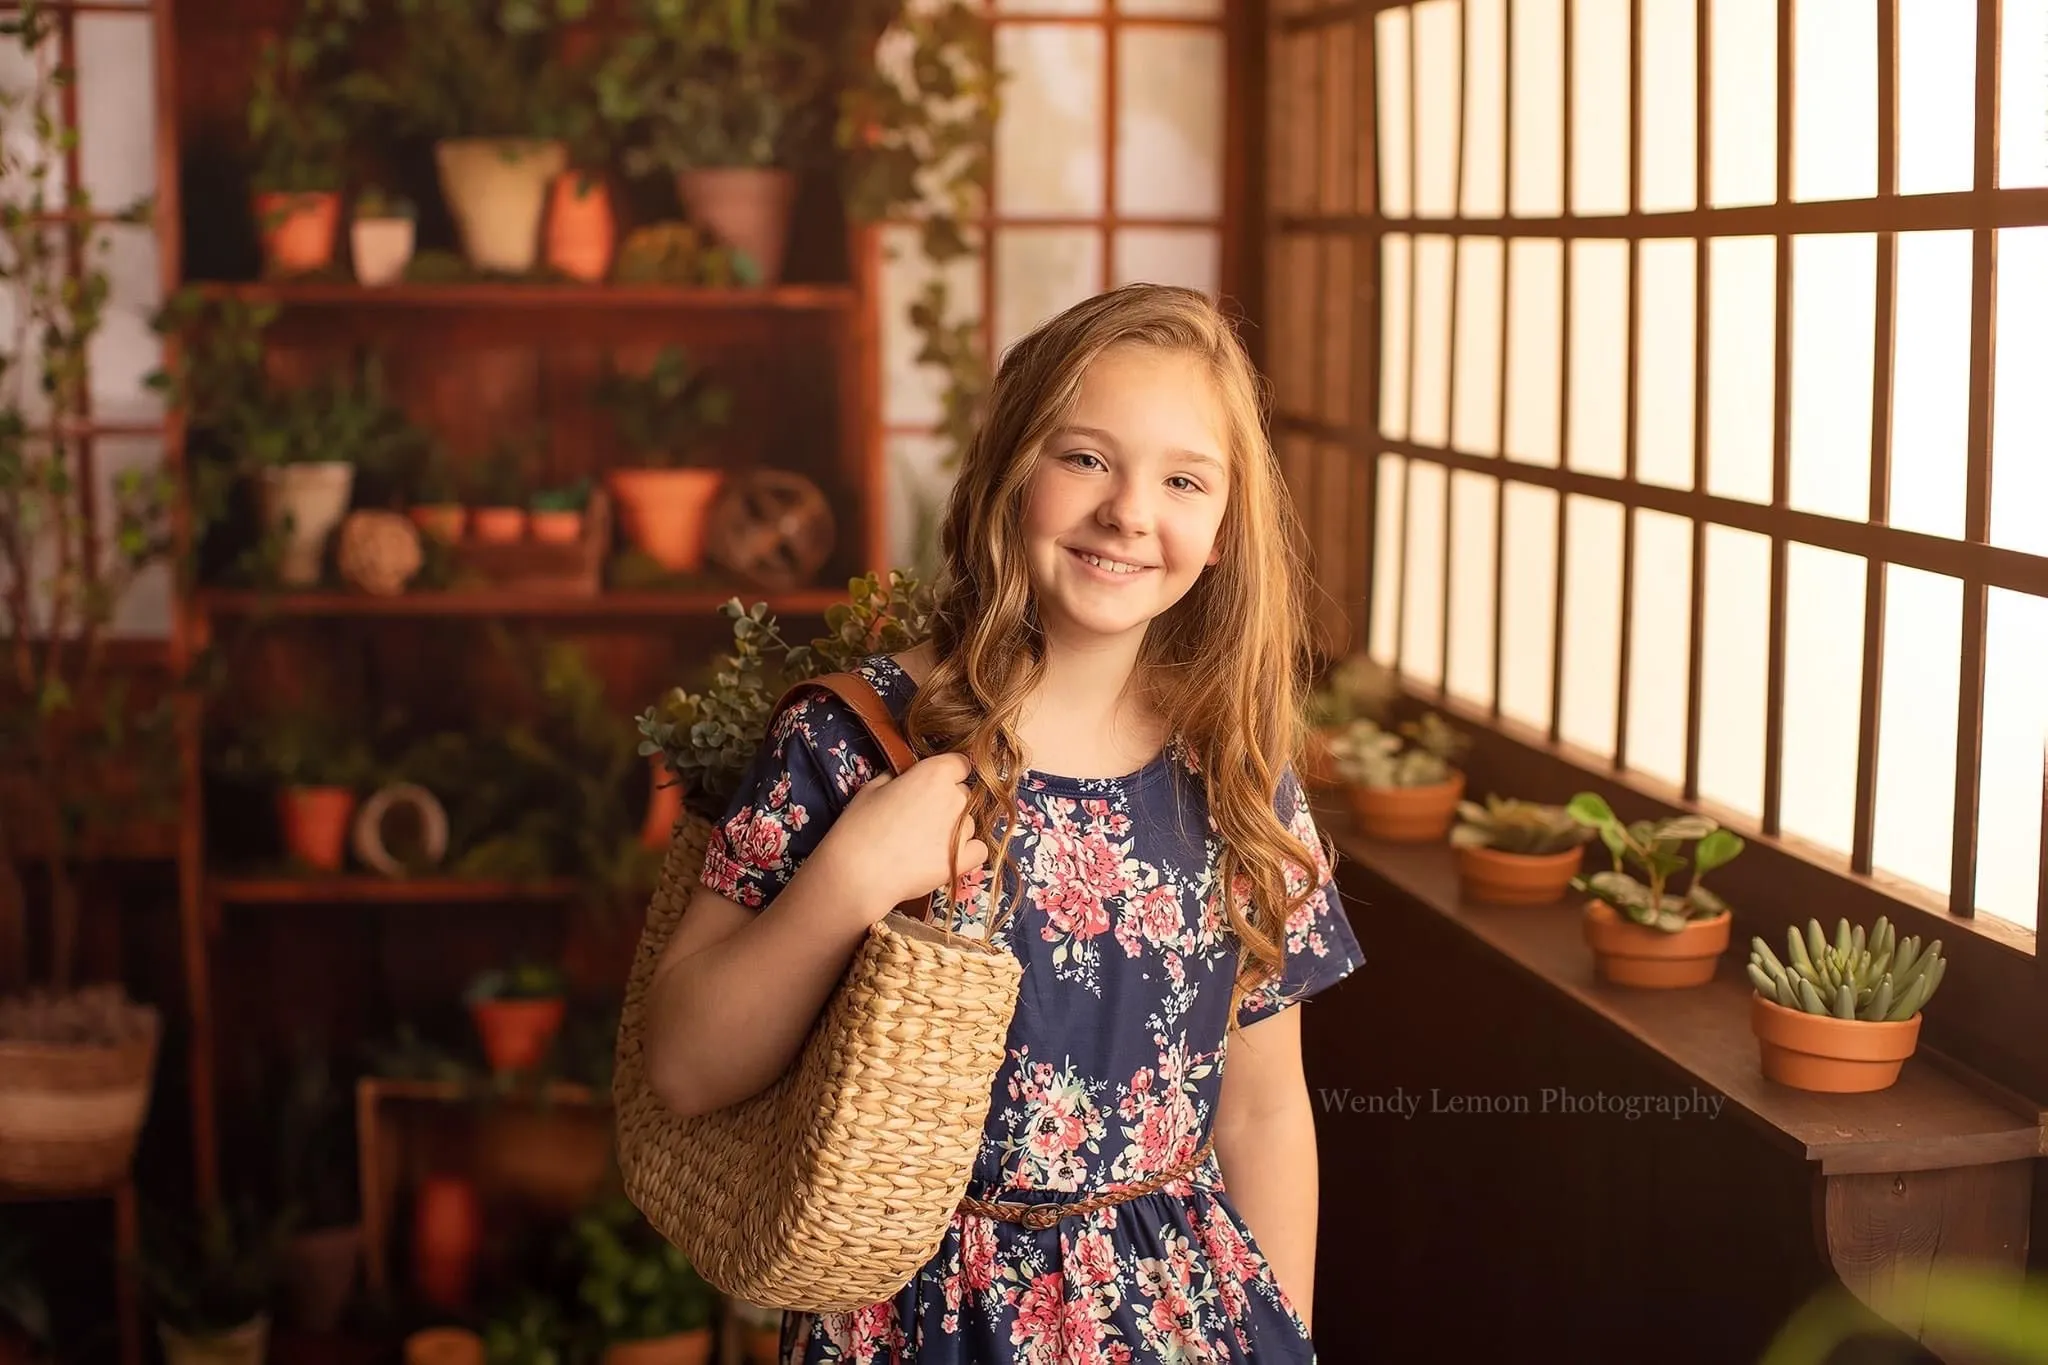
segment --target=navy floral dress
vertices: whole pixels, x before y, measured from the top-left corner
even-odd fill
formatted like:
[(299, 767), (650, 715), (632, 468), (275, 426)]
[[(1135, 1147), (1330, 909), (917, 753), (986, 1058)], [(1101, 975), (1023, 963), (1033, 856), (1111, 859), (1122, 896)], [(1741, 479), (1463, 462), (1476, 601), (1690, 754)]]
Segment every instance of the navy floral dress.
[[(1145, 1178), (1194, 1156), (1211, 1130), (1220, 1087), (1237, 941), (1222, 915), (1215, 879), (1220, 849), (1189, 754), (1173, 743), (1149, 764), (1123, 778), (1082, 780), (1026, 771), (1011, 854), (1026, 871), (1026, 889), (995, 935), (1024, 962), (1023, 983), (969, 1193), (1006, 1202), (1058, 1201)], [(1304, 1326), (1228, 1197), (1213, 1153), (1192, 1175), (1154, 1192), (1044, 1230), (958, 1213), (936, 1256), (896, 1297), (847, 1314), (784, 1314), (782, 1365), (852, 1362), (856, 1365), (1089, 1365), (1313, 1362)], [(765, 907), (819, 842), (839, 810), (887, 760), (842, 702), (821, 690), (792, 705), (773, 728), (708, 846), (701, 882), (745, 907)], [(1286, 974), (1240, 1004), (1247, 1025), (1331, 986), (1362, 963), (1298, 783), (1289, 771), (1275, 806), (1312, 854), (1322, 888), (1288, 924)], [(890, 656), (874, 655), (859, 668), (900, 721), (916, 685)], [(987, 872), (976, 870), (956, 887), (953, 922), (987, 933)]]

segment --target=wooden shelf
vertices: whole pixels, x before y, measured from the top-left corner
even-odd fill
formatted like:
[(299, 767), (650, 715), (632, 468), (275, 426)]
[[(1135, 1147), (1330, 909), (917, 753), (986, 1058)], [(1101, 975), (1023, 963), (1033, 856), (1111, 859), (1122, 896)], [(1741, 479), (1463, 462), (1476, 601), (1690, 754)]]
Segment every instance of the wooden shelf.
[(125, 1178), (119, 1182), (105, 1186), (55, 1190), (28, 1189), (0, 1182), (0, 1204), (50, 1203), (95, 1201), (122, 1198), (129, 1190), (129, 1181)]
[(1387, 901), (1390, 892), (1437, 913), (1539, 980), (1621, 1031), (1631, 1042), (1727, 1098), (1729, 1109), (1817, 1167), (1822, 1175), (1878, 1174), (2023, 1161), (2048, 1153), (2042, 1112), (1950, 1062), (1923, 1044), (1891, 1088), (1867, 1094), (1829, 1095), (1785, 1087), (1764, 1078), (1749, 1023), (1748, 938), (1739, 928), (1713, 983), (1688, 990), (1635, 990), (1601, 983), (1582, 937), (1580, 905), (1572, 902), (1536, 907), (1494, 907), (1463, 902), (1454, 851), (1446, 844), (1402, 845), (1370, 840), (1356, 833), (1340, 812), (1319, 806), (1318, 812), (1348, 864), (1339, 877), (1362, 881), (1356, 900), (1366, 905)]
[(322, 877), (230, 877), (209, 879), (206, 893), (219, 904), (263, 905), (308, 904), (488, 904), (497, 902), (559, 900), (578, 894), (584, 884), (570, 878), (531, 882), (433, 877), (404, 878), (342, 875)]
[(324, 280), (251, 282), (195, 282), (202, 295), (211, 299), (276, 304), (285, 308), (363, 308), (393, 310), (487, 308), (511, 309), (625, 309), (684, 312), (727, 311), (849, 312), (859, 299), (851, 285), (788, 284), (767, 288), (720, 288), (638, 285), (486, 281), (437, 283), (402, 283), (368, 288), (350, 281)]
[(737, 588), (688, 591), (635, 590), (581, 596), (527, 593), (498, 589), (426, 591), (386, 596), (341, 590), (298, 592), (206, 588), (193, 596), (194, 605), (203, 613), (226, 617), (268, 616), (289, 618), (458, 617), (507, 617), (574, 619), (668, 618), (715, 615), (733, 596), (748, 604), (765, 600), (778, 615), (821, 614), (834, 603), (846, 600), (844, 589), (809, 588), (777, 593)]
[[(358, 1080), (359, 1102), (369, 1104), (396, 1101), (456, 1104), (473, 1103), (478, 1096), (459, 1082), (406, 1079), (366, 1076)], [(555, 1080), (544, 1086), (512, 1087), (504, 1091), (491, 1091), (492, 1098), (499, 1101), (521, 1100), (558, 1105), (609, 1107), (610, 1095), (597, 1093), (585, 1085)]]

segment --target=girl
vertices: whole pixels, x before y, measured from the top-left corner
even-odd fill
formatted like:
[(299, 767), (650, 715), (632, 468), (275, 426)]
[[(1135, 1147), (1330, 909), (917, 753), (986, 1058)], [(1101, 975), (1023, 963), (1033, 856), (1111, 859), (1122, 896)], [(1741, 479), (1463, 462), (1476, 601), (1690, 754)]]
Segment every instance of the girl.
[(707, 850), (700, 889), (676, 930), (650, 991), (646, 1062), (657, 1094), (683, 1114), (707, 1112), (755, 1094), (786, 1070), (866, 929), (901, 901), (950, 888), (952, 920), (1021, 958), (1024, 978), (969, 1195), (936, 1256), (898, 1296), (849, 1314), (785, 1314), (781, 1361), (954, 1365), (1309, 1361), (1317, 1173), (1295, 1003), (1339, 981), (1362, 960), (1292, 764), (1301, 735), (1299, 641), (1305, 593), (1292, 512), (1263, 429), (1256, 377), (1230, 325), (1201, 293), (1137, 284), (1087, 300), (1047, 323), (1008, 352), (949, 500), (933, 636), (915, 649), (860, 664), (922, 759), (901, 777), (837, 698), (814, 691), (782, 712)]

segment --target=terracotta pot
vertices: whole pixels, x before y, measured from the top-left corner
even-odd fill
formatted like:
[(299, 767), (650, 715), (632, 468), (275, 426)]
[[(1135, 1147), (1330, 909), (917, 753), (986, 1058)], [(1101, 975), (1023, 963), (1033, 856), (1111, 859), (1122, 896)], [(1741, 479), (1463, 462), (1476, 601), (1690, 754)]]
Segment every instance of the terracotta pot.
[(269, 1344), (270, 1320), (266, 1313), (240, 1326), (223, 1332), (204, 1335), (189, 1335), (162, 1323), (158, 1323), (158, 1333), (166, 1365), (263, 1365)]
[(435, 159), (441, 187), (469, 263), (482, 270), (522, 275), (531, 271), (539, 254), (541, 221), (550, 185), (566, 164), (566, 150), (561, 142), (511, 138), (446, 139), (435, 144)]
[(1549, 904), (1564, 899), (1571, 878), (1580, 872), (1584, 850), (1583, 844), (1559, 853), (1536, 855), (1522, 854), (1481, 847), (1460, 847), (1459, 856), (1463, 899), (1482, 903), (1516, 905)]
[(469, 512), (469, 533), (472, 539), (481, 543), (502, 544), (519, 542), (526, 537), (529, 521), (527, 509), (515, 507), (476, 507)]
[(560, 997), (541, 999), (475, 1001), (470, 1008), (487, 1059), (495, 1071), (526, 1071), (538, 1066), (563, 1021), (567, 1001)]
[(743, 1338), (743, 1353), (747, 1365), (777, 1365), (780, 1353), (780, 1330), (774, 1328), (750, 1329)]
[(672, 779), (664, 759), (658, 754), (650, 757), (650, 800), (640, 837), (643, 846), (656, 850), (668, 849), (672, 839), (676, 822), (682, 812), (682, 785)]
[(1362, 834), (1389, 842), (1430, 842), (1446, 838), (1465, 787), (1465, 774), (1456, 771), (1450, 780), (1429, 786), (1394, 788), (1369, 788), (1346, 783), (1345, 792)]
[(757, 267), (762, 286), (774, 286), (781, 277), (797, 180), (791, 171), (768, 168), (705, 168), (679, 172), (677, 179), (678, 194), (689, 218), (708, 229), (716, 238), (745, 253)]
[(1751, 1026), (1759, 1044), (1761, 1069), (1767, 1079), (1798, 1089), (1831, 1093), (1860, 1093), (1885, 1089), (1896, 1082), (1904, 1060), (1916, 1051), (1922, 1015), (1899, 1021), (1846, 1020), (1793, 1010), (1752, 993)]
[(477, 1333), (466, 1328), (447, 1326), (420, 1330), (407, 1337), (404, 1344), (404, 1365), (484, 1365), (484, 1349), (482, 1339)]
[(445, 544), (453, 544), (462, 540), (468, 517), (468, 509), (460, 504), (430, 504), (413, 506), (407, 509), (409, 517), (424, 533)]
[(361, 1226), (352, 1225), (298, 1234), (289, 1240), (284, 1252), (284, 1275), (293, 1326), (318, 1335), (334, 1332), (353, 1293), (361, 1248)]
[(601, 283), (609, 277), (615, 251), (617, 222), (609, 187), (601, 175), (571, 169), (558, 174), (552, 183), (545, 236), (545, 263), (575, 280), (591, 283)]
[(583, 528), (583, 512), (576, 510), (537, 510), (530, 514), (528, 525), (531, 539), (538, 542), (554, 544), (573, 544), (581, 537)]
[(1340, 731), (1325, 728), (1312, 731), (1305, 744), (1303, 782), (1312, 788), (1329, 789), (1341, 785), (1330, 747), (1330, 738)]
[(294, 193), (266, 192), (252, 195), (252, 210), (256, 219), (267, 275), (292, 275), (325, 269), (333, 264), (340, 220), (340, 194), (323, 191)]
[(263, 469), (258, 484), (258, 501), (265, 528), (285, 534), (285, 543), (279, 571), (281, 580), (289, 586), (311, 586), (321, 579), (328, 540), (348, 512), (353, 490), (354, 465), (341, 461), (305, 461)]
[(461, 1177), (438, 1175), (424, 1178), (415, 1192), (412, 1249), (414, 1287), (422, 1299), (432, 1306), (452, 1310), (467, 1306), (482, 1232), (481, 1206), (474, 1184)]
[(289, 787), (278, 793), (278, 813), (285, 849), (297, 859), (317, 869), (330, 872), (341, 870), (347, 838), (358, 797), (347, 787), (319, 786), (315, 787)]
[(603, 1354), (603, 1365), (706, 1365), (710, 1358), (713, 1341), (713, 1332), (708, 1326), (659, 1338), (615, 1343), (607, 1346)]
[(414, 254), (416, 243), (416, 221), (410, 218), (355, 218), (350, 227), (351, 258), (354, 275), (360, 284), (373, 287), (388, 285), (401, 279)]
[(710, 469), (625, 468), (609, 471), (606, 484), (619, 504), (621, 523), (630, 542), (672, 573), (690, 573), (702, 568), (707, 514), (723, 480), (721, 471)]
[(1599, 974), (1612, 984), (1652, 988), (1684, 988), (1702, 985), (1714, 979), (1720, 956), (1728, 947), (1733, 916), (1725, 913), (1712, 919), (1693, 921), (1675, 934), (1640, 925), (1620, 915), (1603, 901), (1595, 900), (1587, 905), (1583, 919), (1583, 935), (1594, 953)]

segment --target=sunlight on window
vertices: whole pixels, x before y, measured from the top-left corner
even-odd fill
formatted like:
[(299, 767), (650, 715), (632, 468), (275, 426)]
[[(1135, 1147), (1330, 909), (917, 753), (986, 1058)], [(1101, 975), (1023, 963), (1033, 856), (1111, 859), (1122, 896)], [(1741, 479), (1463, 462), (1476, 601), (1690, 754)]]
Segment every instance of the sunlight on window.
[[(998, 65), (1008, 75), (995, 146), (995, 207), (1009, 217), (1087, 217), (1103, 212), (1104, 179), (1105, 29), (1093, 24), (1001, 24), (996, 29)], [(1053, 311), (1074, 300), (1067, 297)]]
[(1612, 756), (1616, 730), (1619, 669), (1620, 593), (1624, 508), (1612, 501), (1572, 495), (1566, 501), (1565, 643), (1562, 676), (1560, 732), (1562, 739), (1599, 755)]
[(1399, 639), (1400, 582), (1402, 571), (1402, 490), (1405, 482), (1406, 460), (1395, 454), (1384, 454), (1379, 458), (1375, 493), (1374, 548), (1372, 559), (1372, 627), (1368, 651), (1375, 660), (1391, 668), (1396, 663)]
[(1854, 520), (1868, 519), (1874, 334), (1876, 239), (1874, 233), (1794, 237), (1792, 244), (1789, 504), (1801, 510)]
[(1380, 12), (1375, 19), (1375, 42), (1377, 81), (1376, 113), (1379, 150), (1379, 187), (1381, 212), (1392, 218), (1408, 217), (1413, 211), (1411, 164), (1409, 152), (1409, 13), (1403, 7)]
[(1637, 318), (1638, 379), (1636, 476), (1639, 482), (1683, 489), (1692, 488), (1694, 467), (1694, 412), (1696, 244), (1689, 240), (1649, 239), (1639, 243)]
[(1555, 618), (1556, 494), (1550, 489), (1510, 483), (1504, 491), (1503, 579), (1501, 638), (1501, 711), (1505, 715), (1547, 731), (1551, 707), (1552, 638)]
[(1888, 568), (1873, 858), (1877, 868), (1941, 893), (1949, 886), (1952, 853), (1958, 678), (1957, 660), (1961, 650), (1961, 585), (1957, 580), (1895, 565)]
[(2048, 0), (2003, 0), (2000, 39), (2001, 74), (1997, 181), (2001, 187), (2037, 187), (2048, 185)]
[[(1117, 44), (1116, 212), (1138, 217), (1207, 218), (1223, 212), (1224, 123), (1222, 103), (1215, 96), (1227, 83), (1227, 68), (1222, 29), (1206, 26), (1123, 28)], [(1325, 65), (1325, 89), (1334, 89), (1330, 67)]]
[(1429, 0), (1414, 7), (1416, 122), (1415, 211), (1417, 216), (1443, 218), (1456, 214), (1458, 125), (1460, 101), (1460, 8), (1457, 0)]
[(1721, 206), (1769, 203), (1776, 200), (1776, 0), (1710, 0), (1710, 137), (1709, 184), (1710, 204)]
[(1628, 766), (1676, 786), (1684, 778), (1689, 662), (1692, 521), (1646, 508), (1637, 510), (1633, 579), (1635, 587), (1631, 611), (1630, 689), (1627, 718)]
[(1794, 200), (1869, 198), (1877, 192), (1877, 129), (1876, 10), (1870, 0), (1799, 0), (1794, 4), (1793, 135), (1792, 188)]
[(1572, 135), (1573, 139), (1572, 212), (1583, 215), (1620, 214), (1630, 209), (1628, 196), (1630, 47), (1629, 0), (1576, 0), (1572, 6), (1573, 46)]
[(1990, 537), (1993, 543), (2039, 555), (2048, 555), (2048, 382), (2048, 308), (2048, 227), (1999, 230), (1997, 236), (1995, 396), (1993, 402), (1993, 456)]
[(1614, 240), (1577, 240), (1572, 242), (1568, 465), (1577, 471), (1619, 478), (1626, 472), (1624, 434), (1626, 425), (1625, 379), (1628, 243)]
[(1691, 210), (1696, 201), (1697, 14), (1694, 0), (1646, 0), (1642, 7), (1641, 60), (1642, 65), (1641, 114), (1643, 144), (1638, 148), (1640, 208), (1646, 213)]
[(1424, 235), (1417, 238), (1414, 356), (1414, 379), (1409, 418), (1409, 440), (1438, 447), (1448, 444), (1452, 254), (1453, 238), (1437, 235)]
[(1402, 668), (1405, 674), (1432, 686), (1441, 679), (1442, 615), (1444, 602), (1443, 537), (1447, 483), (1445, 468), (1430, 462), (1414, 462), (1409, 471), (1405, 597), (1401, 646)]
[(1405, 439), (1408, 432), (1408, 416), (1410, 300), (1409, 296), (1411, 239), (1404, 235), (1390, 234), (1383, 238), (1381, 272), (1382, 311), (1380, 337), (1380, 432), (1390, 439)]
[(1701, 796), (1757, 819), (1761, 815), (1763, 787), (1769, 571), (1769, 543), (1765, 536), (1712, 524), (1707, 528), (1699, 775)]
[(1970, 353), (1971, 233), (1960, 231), (1901, 233), (1897, 238), (1896, 322), (1893, 385), (1893, 441), (1888, 523), (1901, 529), (1958, 538), (1964, 533), (1966, 455)]
[(1852, 850), (1862, 671), (1866, 563), (1861, 558), (1794, 542), (1787, 551), (1785, 708), (1780, 820), (1784, 831), (1846, 855)]
[(1505, 211), (1505, 150), (1503, 138), (1505, 83), (1506, 0), (1467, 0), (1465, 29), (1464, 156), (1461, 214), (1467, 218), (1496, 218)]
[(1709, 286), (1707, 457), (1707, 492), (1722, 496), (1767, 503), (1772, 497), (1775, 245), (1769, 237), (1717, 238), (1710, 241)]
[(1979, 857), (1975, 904), (1979, 910), (2036, 930), (2043, 787), (2043, 751), (2048, 741), (2048, 635), (2048, 599), (1994, 589), (1988, 593), (1987, 650), (1979, 824)]
[(1453, 694), (1481, 706), (1490, 706), (1492, 698), (1495, 544), (1497, 480), (1487, 475), (1462, 470), (1453, 472), (1451, 484), (1453, 537), (1450, 586), (1451, 604), (1448, 687)]
[(1516, 239), (1509, 242), (1508, 377), (1505, 444), (1508, 457), (1534, 464), (1556, 466), (1557, 460), (1560, 373), (1559, 342), (1562, 325), (1562, 243), (1556, 240)]
[(1562, 72), (1563, 0), (1517, 0), (1511, 7), (1512, 100), (1509, 151), (1512, 162), (1510, 207), (1515, 215), (1527, 217), (1550, 217), (1564, 212), (1562, 173)]
[(1451, 443), (1457, 450), (1480, 455), (1497, 455), (1500, 394), (1499, 364), (1502, 344), (1500, 325), (1504, 244), (1499, 238), (1467, 237), (1459, 241), (1455, 373), (1456, 381)]
[(1898, 62), (1898, 171), (1900, 192), (1908, 194), (1966, 190), (1973, 184), (1976, 0), (1898, 0), (1897, 52)]

